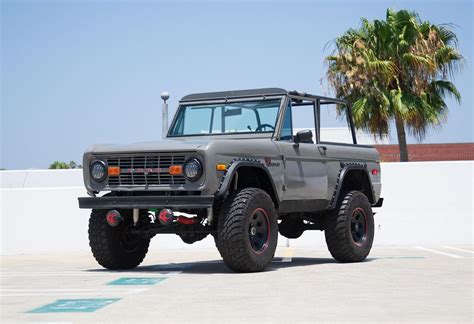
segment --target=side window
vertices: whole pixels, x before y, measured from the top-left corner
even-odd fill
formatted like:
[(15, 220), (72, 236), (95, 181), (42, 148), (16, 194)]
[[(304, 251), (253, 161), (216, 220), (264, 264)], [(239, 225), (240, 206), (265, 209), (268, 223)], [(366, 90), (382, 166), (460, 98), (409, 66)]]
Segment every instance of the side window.
[(314, 106), (312, 101), (298, 101), (292, 103), (292, 110), (293, 132), (293, 137), (298, 132), (302, 130), (311, 130), (313, 134), (313, 143), (316, 143), (316, 129), (314, 111)]
[(320, 107), (320, 118), (321, 122), (320, 135), (320, 142), (329, 142), (340, 143), (353, 144), (352, 133), (348, 122), (345, 113), (339, 114), (337, 112), (337, 108), (336, 104), (322, 104)]
[(292, 140), (292, 110), (291, 103), (290, 101), (285, 111), (285, 113), (282, 125), (281, 136), (281, 140)]

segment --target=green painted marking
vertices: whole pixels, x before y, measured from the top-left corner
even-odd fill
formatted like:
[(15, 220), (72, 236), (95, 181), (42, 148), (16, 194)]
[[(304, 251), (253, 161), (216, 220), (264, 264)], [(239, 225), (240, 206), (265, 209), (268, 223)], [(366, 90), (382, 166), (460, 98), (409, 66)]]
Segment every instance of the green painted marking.
[(120, 298), (99, 298), (95, 299), (60, 299), (55, 302), (32, 310), (26, 313), (47, 313), (70, 312), (93, 312), (108, 305), (120, 300)]
[(152, 278), (146, 277), (148, 278), (120, 278), (111, 282), (107, 283), (107, 285), (154, 285), (168, 278), (164, 277), (158, 277)]

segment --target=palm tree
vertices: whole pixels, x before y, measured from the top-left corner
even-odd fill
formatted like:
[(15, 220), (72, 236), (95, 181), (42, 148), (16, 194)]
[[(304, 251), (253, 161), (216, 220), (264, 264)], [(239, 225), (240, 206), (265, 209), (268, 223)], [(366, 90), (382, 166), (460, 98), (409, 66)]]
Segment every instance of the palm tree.
[[(424, 137), (428, 128), (439, 125), (445, 119), (448, 109), (444, 98), (451, 96), (460, 103), (460, 94), (450, 79), (459, 71), (463, 57), (457, 49), (457, 38), (450, 25), (437, 25), (421, 20), (417, 13), (404, 10), (396, 11), (387, 9), (386, 20), (375, 20), (371, 22), (363, 18), (360, 29), (350, 29), (334, 41), (335, 51), (326, 58), (328, 65), (328, 78), (338, 97), (343, 98), (352, 103), (354, 122), (356, 127), (364, 129), (380, 137), (388, 133), (390, 122), (395, 121), (400, 152), (400, 161), (409, 161), (406, 141), (406, 129), (421, 141)], [(343, 113), (342, 106), (338, 112)]]

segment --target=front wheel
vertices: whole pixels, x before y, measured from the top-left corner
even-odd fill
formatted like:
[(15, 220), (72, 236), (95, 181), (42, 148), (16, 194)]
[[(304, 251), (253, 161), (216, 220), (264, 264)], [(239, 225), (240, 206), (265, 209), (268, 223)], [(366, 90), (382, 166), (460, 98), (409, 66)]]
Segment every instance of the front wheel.
[(374, 219), (370, 203), (367, 198), (362, 192), (356, 191), (351, 191), (345, 195), (337, 211), (337, 214), (332, 214), (328, 215), (325, 231), (326, 242), (329, 250), (334, 259), (340, 262), (357, 262), (365, 260), (371, 249), (374, 237)]
[(130, 230), (133, 226), (131, 210), (126, 210), (120, 211), (125, 220), (116, 227), (109, 226), (106, 219), (107, 210), (92, 210), (89, 222), (89, 243), (94, 257), (99, 264), (107, 269), (116, 270), (131, 269), (137, 267), (143, 260), (148, 250), (150, 239), (131, 235)]
[(256, 272), (265, 270), (271, 262), (274, 256), (277, 245), (278, 235), (278, 226), (276, 214), (272, 200), (266, 192), (257, 188), (245, 188), (232, 193), (227, 198), (223, 209), (218, 221), (217, 247), (224, 261), (229, 268), (237, 272)]

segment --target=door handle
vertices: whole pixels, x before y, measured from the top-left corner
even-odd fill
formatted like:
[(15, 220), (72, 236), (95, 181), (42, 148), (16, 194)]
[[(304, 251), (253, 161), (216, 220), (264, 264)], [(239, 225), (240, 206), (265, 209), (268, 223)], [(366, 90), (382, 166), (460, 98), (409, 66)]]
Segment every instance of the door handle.
[(322, 153), (325, 154), (327, 150), (327, 147), (323, 145), (324, 146), (318, 146), (318, 150), (321, 152), (322, 149)]

